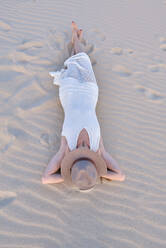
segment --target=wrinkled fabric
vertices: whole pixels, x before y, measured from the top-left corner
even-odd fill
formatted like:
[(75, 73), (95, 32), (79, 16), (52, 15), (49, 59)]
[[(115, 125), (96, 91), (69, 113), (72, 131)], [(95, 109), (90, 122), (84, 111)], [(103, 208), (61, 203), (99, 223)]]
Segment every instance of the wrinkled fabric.
[(58, 71), (49, 73), (54, 79), (53, 84), (60, 86), (59, 90), (59, 94), (60, 100), (64, 110), (65, 116), (63, 125), (61, 135), (66, 137), (70, 150), (76, 149), (78, 138), (81, 131), (84, 127), (87, 131), (89, 136), (90, 144), (90, 149), (96, 152), (99, 148), (100, 134), (100, 128), (95, 109), (97, 103), (99, 90), (92, 67), (91, 62), (89, 56), (85, 53), (81, 52), (68, 58), (63, 64), (68, 68)]

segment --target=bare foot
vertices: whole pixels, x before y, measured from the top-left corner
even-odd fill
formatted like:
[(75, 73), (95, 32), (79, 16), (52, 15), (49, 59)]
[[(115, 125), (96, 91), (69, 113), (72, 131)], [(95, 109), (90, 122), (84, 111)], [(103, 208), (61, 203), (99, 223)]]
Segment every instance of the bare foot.
[(72, 22), (72, 30), (78, 31), (79, 30), (76, 23), (73, 21)]
[[(82, 29), (78, 29), (78, 28), (75, 22), (73, 20), (72, 25), (72, 31), (73, 31), (77, 32), (77, 36), (81, 43), (85, 46), (86, 46), (86, 42), (84, 38), (83, 37), (83, 30)], [(75, 40), (72, 40), (72, 45), (74, 41)]]
[(83, 30), (81, 29), (79, 29), (78, 32), (78, 37), (81, 42), (82, 40), (83, 34)]
[(78, 41), (84, 45), (85, 47), (86, 45), (86, 43), (83, 37), (83, 30), (78, 28), (77, 24), (73, 21), (72, 22), (71, 26), (72, 30), (72, 38), (70, 44), (70, 50), (68, 45), (69, 54), (71, 55), (71, 56), (75, 54), (76, 53), (78, 53), (75, 50), (75, 45), (77, 42), (77, 48), (78, 46)]
[(77, 40), (77, 38), (81, 41), (82, 40), (83, 30), (82, 29), (78, 29), (78, 28), (75, 22), (73, 20), (72, 23), (72, 44), (74, 44), (74, 39), (76, 38)]

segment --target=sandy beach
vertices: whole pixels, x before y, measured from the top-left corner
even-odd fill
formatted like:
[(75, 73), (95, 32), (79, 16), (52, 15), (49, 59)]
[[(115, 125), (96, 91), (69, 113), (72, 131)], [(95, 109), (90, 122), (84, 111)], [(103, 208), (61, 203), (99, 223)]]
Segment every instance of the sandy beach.
[[(166, 95), (166, 0), (105, 0), (101, 1), (75, 0), (68, 1), (48, 0), (7, 0), (1, 1), (0, 16), (0, 168), (0, 248), (141, 248), (166, 248), (166, 242)], [(53, 84), (53, 79), (49, 75), (49, 71), (55, 71), (61, 68), (65, 59), (69, 56), (67, 46), (71, 38), (71, 23), (73, 19), (83, 30), (86, 43), (85, 50), (90, 57), (99, 87), (99, 96), (96, 111), (100, 126), (105, 148), (118, 162), (127, 177), (124, 182), (109, 181), (104, 179), (96, 185), (94, 189), (88, 192), (83, 192), (71, 187), (67, 187), (64, 183), (43, 185), (40, 179), (50, 159), (59, 150), (64, 113), (59, 98), (59, 88)]]

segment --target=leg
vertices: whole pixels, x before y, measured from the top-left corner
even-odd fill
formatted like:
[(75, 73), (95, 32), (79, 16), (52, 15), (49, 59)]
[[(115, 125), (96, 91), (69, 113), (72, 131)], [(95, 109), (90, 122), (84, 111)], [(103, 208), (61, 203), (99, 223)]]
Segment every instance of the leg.
[(82, 29), (78, 29), (78, 28), (75, 22), (73, 20), (72, 23), (72, 39), (73, 49), (72, 53), (74, 50), (74, 54), (76, 54), (83, 51), (82, 47), (81, 46), (81, 42), (83, 33)]
[(74, 46), (71, 51), (71, 56), (75, 55), (74, 54)]
[[(81, 46), (82, 43), (85, 47), (86, 46), (86, 42), (84, 38), (83, 37), (83, 31), (82, 29), (78, 29), (78, 28), (75, 22), (73, 20), (72, 23), (72, 38), (70, 43), (69, 41), (68, 48), (69, 52), (70, 56), (71, 56), (79, 52), (83, 51), (82, 47)], [(77, 36), (74, 35), (77, 34)], [(75, 40), (76, 38), (76, 42)], [(78, 44), (75, 44), (76, 43)]]
[(82, 49), (80, 40), (78, 38), (76, 32), (74, 35), (74, 50), (75, 54), (80, 53), (78, 52), (83, 52), (83, 49)]

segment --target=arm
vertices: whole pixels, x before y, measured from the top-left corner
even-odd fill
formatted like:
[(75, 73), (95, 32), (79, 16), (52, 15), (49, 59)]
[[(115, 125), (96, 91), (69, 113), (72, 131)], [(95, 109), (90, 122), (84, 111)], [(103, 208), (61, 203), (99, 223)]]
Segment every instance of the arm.
[(62, 161), (65, 155), (66, 145), (64, 142), (63, 138), (61, 141), (61, 146), (58, 152), (52, 158), (48, 164), (43, 174), (42, 178), (42, 182), (43, 184), (56, 183), (60, 183), (64, 181), (62, 177), (59, 173), (55, 174), (59, 169), (61, 165), (61, 161)]
[(106, 163), (109, 170), (108, 170), (106, 175), (105, 175), (102, 177), (108, 179), (113, 180), (124, 181), (125, 179), (125, 175), (121, 170), (117, 162), (112, 157), (108, 152), (107, 153), (104, 147), (103, 142), (103, 140), (101, 136), (100, 143), (100, 154), (102, 158), (103, 158)]
[(64, 156), (63, 152), (59, 150), (57, 154), (52, 157), (52, 158), (48, 164), (43, 174), (42, 178), (42, 182), (43, 184), (54, 183), (58, 183), (63, 182), (63, 179), (59, 173), (55, 174), (59, 169), (60, 167), (61, 162)]
[(42, 177), (42, 184), (48, 184), (59, 183), (64, 182), (64, 180), (60, 174), (52, 174), (54, 175), (49, 175), (46, 177)]
[(117, 162), (113, 159), (109, 153), (105, 152), (101, 154), (103, 155), (102, 156), (106, 163), (109, 170), (108, 170), (106, 175), (105, 175), (102, 177), (108, 179), (112, 180), (123, 181), (125, 180), (125, 175), (121, 170)]

